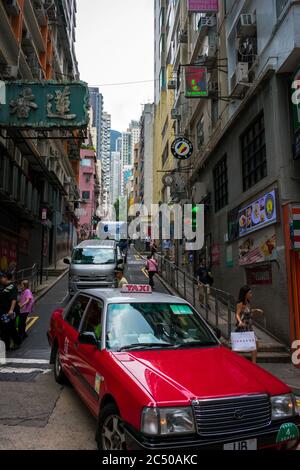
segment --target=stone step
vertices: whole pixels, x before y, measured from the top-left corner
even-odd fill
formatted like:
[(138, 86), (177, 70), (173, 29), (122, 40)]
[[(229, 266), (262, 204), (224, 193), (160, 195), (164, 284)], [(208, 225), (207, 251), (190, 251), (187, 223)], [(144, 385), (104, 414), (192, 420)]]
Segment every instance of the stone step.
[[(291, 357), (289, 353), (273, 352), (258, 352), (257, 361), (259, 363), (269, 363), (286, 364), (291, 363)], [(251, 353), (237, 353), (239, 354), (247, 359), (251, 360), (252, 356)]]

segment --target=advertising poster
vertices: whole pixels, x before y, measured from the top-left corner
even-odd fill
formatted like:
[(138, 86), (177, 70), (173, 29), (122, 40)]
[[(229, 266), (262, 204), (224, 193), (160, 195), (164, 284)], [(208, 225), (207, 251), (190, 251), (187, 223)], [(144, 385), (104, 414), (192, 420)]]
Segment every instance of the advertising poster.
[(268, 225), (273, 224), (277, 222), (276, 190), (274, 190), (247, 206), (242, 209), (239, 213), (239, 232), (240, 238), (248, 234), (258, 230)]
[(207, 97), (208, 95), (207, 68), (198, 66), (185, 66), (185, 96), (188, 98), (196, 98)]
[(7, 272), (7, 271), (11, 272), (15, 270), (17, 265), (17, 245), (18, 247), (17, 239), (13, 237), (9, 237), (2, 234), (0, 236), (0, 268), (2, 272)]
[(254, 235), (240, 242), (239, 249), (239, 262), (240, 266), (245, 266), (263, 262), (275, 260), (277, 255), (276, 246), (276, 236), (274, 230), (269, 230), (263, 235)]

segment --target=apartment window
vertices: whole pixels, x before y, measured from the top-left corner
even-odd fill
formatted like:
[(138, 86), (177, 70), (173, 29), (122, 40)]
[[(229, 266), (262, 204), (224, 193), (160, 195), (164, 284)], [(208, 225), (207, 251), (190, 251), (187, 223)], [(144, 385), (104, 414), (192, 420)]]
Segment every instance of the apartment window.
[(225, 155), (218, 163), (215, 167), (213, 171), (214, 186), (215, 198), (215, 212), (217, 212), (228, 205), (228, 186), (227, 163), (227, 155)]
[(267, 176), (267, 168), (266, 147), (265, 134), (264, 115), (262, 112), (241, 137), (242, 155), (243, 188), (244, 191), (246, 191), (255, 185), (260, 181)]
[(290, 0), (276, 0), (276, 6), (277, 18), (279, 18), (281, 14)]
[(167, 144), (164, 151), (162, 156), (162, 160), (163, 166), (164, 166), (168, 159), (169, 153), (169, 143), (167, 143)]
[(80, 163), (81, 166), (84, 167), (90, 167), (91, 165), (91, 159), (82, 159)]
[(82, 199), (85, 200), (90, 200), (90, 192), (88, 191), (83, 191), (82, 194)]
[(166, 72), (164, 66), (161, 70), (160, 75), (160, 88), (162, 89), (166, 89)]
[(197, 149), (200, 150), (204, 144), (204, 116), (202, 116), (198, 123), (196, 128), (197, 138)]

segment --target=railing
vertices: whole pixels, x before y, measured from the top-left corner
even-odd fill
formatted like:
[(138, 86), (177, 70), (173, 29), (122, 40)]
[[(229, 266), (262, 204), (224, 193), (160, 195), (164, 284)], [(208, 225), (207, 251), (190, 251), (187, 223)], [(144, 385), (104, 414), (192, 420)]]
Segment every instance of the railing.
[(229, 340), (232, 332), (235, 328), (235, 298), (230, 294), (221, 290), (199, 284), (198, 280), (161, 255), (157, 255), (159, 266), (159, 272), (162, 278), (182, 297), (195, 307), (196, 309), (204, 314), (208, 323), (213, 327), (221, 330), (223, 337)]
[(18, 285), (20, 284), (22, 280), (27, 280), (29, 281), (32, 292), (35, 292), (39, 284), (39, 271), (40, 273), (39, 266), (35, 263), (32, 267), (23, 269), (14, 273), (14, 280)]

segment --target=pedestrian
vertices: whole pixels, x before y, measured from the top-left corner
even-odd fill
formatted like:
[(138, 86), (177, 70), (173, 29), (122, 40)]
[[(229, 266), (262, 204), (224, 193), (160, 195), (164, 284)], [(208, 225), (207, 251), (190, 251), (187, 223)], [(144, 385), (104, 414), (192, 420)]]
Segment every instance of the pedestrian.
[(21, 294), (19, 303), (20, 309), (19, 325), (18, 332), (19, 330), (19, 335), (22, 341), (27, 337), (26, 330), (26, 324), (28, 316), (33, 313), (34, 302), (34, 298), (32, 293), (29, 287), (29, 281), (23, 280), (21, 284), (22, 293)]
[[(212, 275), (208, 270), (206, 266), (206, 262), (205, 259), (201, 259), (199, 267), (197, 271), (197, 276), (199, 291), (199, 297), (200, 305), (205, 308), (205, 291), (208, 295), (209, 291), (209, 287), (213, 284), (213, 279)], [(206, 306), (209, 310), (211, 308), (207, 302)]]
[[(17, 288), (13, 282), (13, 277), (11, 273), (1, 273), (0, 282), (3, 287), (0, 293), (0, 319), (1, 337), (4, 342), (6, 346), (6, 350), (14, 349), (18, 349), (21, 343), (20, 337), (16, 328), (16, 318), (20, 312), (19, 307), (17, 301), (18, 296), (18, 292)], [(13, 345), (10, 343), (13, 342)]]
[(158, 271), (158, 263), (156, 259), (151, 255), (150, 254), (147, 258), (146, 268), (148, 272), (149, 278), (149, 284), (152, 288), (156, 287), (154, 285), (154, 278)]
[(115, 271), (115, 274), (117, 282), (117, 288), (121, 288), (129, 284), (126, 278), (125, 278), (123, 269), (119, 268), (118, 267)]
[[(253, 332), (253, 317), (256, 315), (262, 315), (263, 311), (259, 309), (251, 309), (251, 303), (253, 296), (252, 290), (249, 286), (245, 286), (240, 289), (239, 298), (237, 303), (236, 316), (237, 323), (236, 332)], [(257, 347), (255, 351), (252, 352), (252, 362), (255, 363), (257, 362), (257, 355), (258, 343), (256, 342)]]
[(155, 240), (153, 240), (151, 244), (151, 255), (154, 256), (158, 251), (158, 247)]
[(150, 252), (151, 248), (150, 247), (151, 238), (148, 236), (146, 236), (145, 241), (145, 250), (146, 252)]

